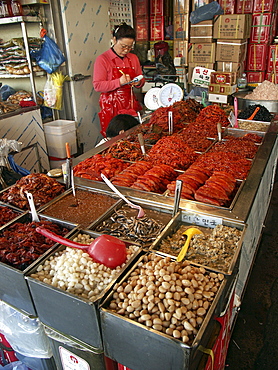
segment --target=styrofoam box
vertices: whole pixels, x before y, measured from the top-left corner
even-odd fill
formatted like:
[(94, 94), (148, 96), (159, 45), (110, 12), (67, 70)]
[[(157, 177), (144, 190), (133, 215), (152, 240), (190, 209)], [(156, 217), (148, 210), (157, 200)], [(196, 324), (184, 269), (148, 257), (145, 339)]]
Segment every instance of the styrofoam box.
[(44, 129), (48, 154), (50, 156), (58, 158), (67, 158), (66, 147), (66, 142), (68, 142), (70, 147), (71, 155), (77, 153), (76, 132), (76, 125), (75, 121), (65, 120), (56, 120), (44, 124)]

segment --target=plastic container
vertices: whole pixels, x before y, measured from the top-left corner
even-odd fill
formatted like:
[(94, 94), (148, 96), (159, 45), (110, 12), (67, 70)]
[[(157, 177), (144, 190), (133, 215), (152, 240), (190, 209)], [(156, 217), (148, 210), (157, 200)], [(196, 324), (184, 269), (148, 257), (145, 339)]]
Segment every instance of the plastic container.
[[(53, 352), (53, 356), (55, 360), (57, 366), (57, 370), (62, 370), (67, 368), (103, 370), (107, 369), (105, 358), (103, 350), (98, 349), (91, 346), (74, 338), (61, 333), (45, 325), (45, 331), (49, 338), (51, 347)], [(112, 369), (109, 366), (108, 369)]]
[(62, 166), (65, 162), (66, 164), (66, 158), (58, 158), (50, 156), (49, 155), (49, 159), (50, 167), (51, 169), (62, 168)]
[(237, 79), (237, 83), (238, 89), (245, 89), (247, 85), (247, 80), (246, 73), (243, 73), (242, 76)]
[(66, 158), (67, 156), (65, 144), (69, 142), (71, 155), (77, 153), (76, 132), (76, 126), (75, 121), (63, 120), (56, 120), (44, 124), (44, 129), (46, 141), (46, 144), (49, 156), (59, 158)]

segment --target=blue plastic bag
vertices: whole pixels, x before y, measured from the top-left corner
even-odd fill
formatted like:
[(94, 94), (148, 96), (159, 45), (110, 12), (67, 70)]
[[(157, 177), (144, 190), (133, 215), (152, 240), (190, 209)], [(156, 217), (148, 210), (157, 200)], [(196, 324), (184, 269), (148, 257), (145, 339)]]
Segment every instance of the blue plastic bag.
[(221, 8), (220, 4), (216, 1), (212, 1), (212, 2), (203, 6), (202, 6), (191, 12), (190, 17), (190, 21), (192, 24), (196, 24), (202, 21), (208, 20), (212, 20), (213, 19), (215, 15), (219, 15), (224, 14), (224, 10)]
[(10, 95), (15, 94), (16, 92), (16, 90), (10, 86), (8, 85), (3, 85), (0, 89), (0, 101), (3, 100), (1, 101), (6, 101)]
[(59, 66), (66, 60), (63, 54), (56, 43), (51, 39), (47, 36), (44, 36), (44, 41), (42, 46), (40, 50), (36, 51), (37, 50), (31, 50), (30, 52), (31, 58), (35, 59), (38, 65), (48, 73), (50, 74), (56, 71)]

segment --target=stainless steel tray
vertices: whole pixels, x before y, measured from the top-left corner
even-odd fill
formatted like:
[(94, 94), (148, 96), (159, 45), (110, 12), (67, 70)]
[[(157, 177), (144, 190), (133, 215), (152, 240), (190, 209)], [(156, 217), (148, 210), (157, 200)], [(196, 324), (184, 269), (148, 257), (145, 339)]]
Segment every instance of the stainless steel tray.
[[(57, 203), (61, 201), (66, 197), (73, 194), (72, 188), (70, 188), (62, 194), (52, 200), (39, 210), (39, 214), (43, 214), (54, 219), (61, 220), (63, 219), (57, 217), (53, 215), (50, 216), (48, 210), (50, 208)], [(121, 201), (119, 197), (116, 195), (109, 192), (101, 191), (93, 189), (88, 187), (82, 186), (76, 186), (75, 189), (77, 195), (78, 191), (79, 190), (80, 190), (92, 193), (99, 194), (100, 196), (104, 196), (104, 195), (114, 200), (115, 200), (115, 204), (109, 207), (106, 207), (106, 210), (102, 212), (105, 213), (116, 204), (117, 204), (117, 202)], [(84, 225), (80, 225), (77, 221), (76, 224), (78, 224), (80, 228), (88, 228), (90, 224), (97, 221), (101, 216), (103, 214), (100, 214), (100, 216), (96, 218), (92, 217), (90, 223), (88, 220), (88, 224)], [(73, 205), (71, 209), (72, 211), (73, 217), (71, 218), (75, 218), (74, 216), (75, 210), (78, 211), (78, 207), (75, 207), (76, 205), (73, 200)], [(86, 216), (90, 215), (90, 214), (87, 207), (86, 209), (86, 204), (83, 204), (83, 208), (84, 208), (83, 212)], [(66, 216), (63, 220), (69, 222), (73, 222), (75, 221), (66, 220)], [(78, 196), (77, 198), (77, 203), (78, 201)]]
[[(42, 255), (34, 262), (22, 271), (5, 263), (0, 262), (0, 299), (17, 308), (27, 313), (32, 315), (36, 315), (36, 310), (34, 306), (32, 298), (26, 281), (25, 276), (32, 267), (45, 256), (52, 252), (58, 246), (55, 243), (51, 248)], [(33, 221), (30, 213), (25, 213), (5, 226), (7, 228), (17, 222), (25, 223)], [(69, 229), (69, 234), (77, 225), (63, 222), (54, 221), (52, 222)], [(45, 216), (40, 216), (41, 220), (46, 220), (53, 221)], [(2, 228), (0, 233), (6, 228)]]
[[(180, 250), (177, 250), (176, 253), (167, 253), (160, 250), (161, 243), (166, 238), (175, 234), (180, 227), (190, 228), (191, 227), (196, 227), (206, 234), (210, 230), (216, 226), (217, 224), (231, 227), (242, 231), (241, 237), (228, 264), (224, 267), (216, 267), (210, 256), (203, 255), (204, 262), (200, 263), (192, 258), (189, 259), (190, 263), (215, 271), (217, 273), (221, 273), (227, 275), (231, 275), (237, 273), (239, 264), (241, 249), (246, 228), (246, 225), (234, 221), (222, 219), (212, 216), (208, 217), (201, 215), (191, 214), (185, 211), (180, 211), (170, 222), (151, 246), (150, 249), (164, 256), (169, 256), (172, 258), (176, 258)], [(187, 222), (182, 220), (192, 220), (192, 222)]]
[[(130, 219), (133, 218), (135, 223), (138, 212), (138, 209), (131, 209), (125, 202), (121, 201), (114, 207), (110, 208), (109, 211), (102, 216), (87, 228), (96, 232), (104, 233), (112, 235), (117, 237), (122, 240), (130, 242), (144, 246), (150, 245), (154, 239), (151, 241), (143, 243), (139, 241), (140, 237), (140, 234), (136, 233), (136, 229), (134, 224), (133, 234), (123, 236), (123, 232), (121, 232), (121, 235), (117, 235), (117, 231), (113, 232), (112, 229), (106, 231), (98, 229), (103, 225), (103, 223), (110, 219), (115, 213), (122, 209), (125, 209)], [(141, 201), (140, 204), (145, 212), (146, 216), (153, 219), (157, 221), (161, 221), (165, 227), (172, 218), (172, 208), (160, 207), (156, 205), (151, 205)], [(159, 236), (160, 230), (155, 238)], [(140, 222), (140, 219), (137, 220)], [(142, 236), (145, 237), (145, 235)]]
[[(221, 297), (225, 289), (227, 282), (225, 278), (221, 284), (217, 293), (191, 345), (186, 344), (181, 341), (161, 332), (159, 332), (140, 323), (116, 313), (109, 309), (109, 305), (115, 291), (114, 289), (106, 296), (100, 306), (100, 315), (104, 346), (104, 351), (105, 355), (134, 370), (152, 370), (173, 369), (186, 370), (190, 368), (196, 368), (203, 353), (198, 350), (199, 346), (207, 347), (206, 346), (211, 336), (214, 325), (214, 318), (220, 313), (222, 308)], [(126, 281), (144, 257), (143, 255), (128, 273), (122, 279), (116, 286), (120, 286)]]
[[(112, 281), (97, 296), (93, 301), (41, 281), (31, 276), (37, 272), (38, 267), (50, 258), (57, 252), (62, 252), (67, 248), (63, 245), (59, 245), (53, 253), (40, 260), (26, 275), (26, 278), (37, 313), (42, 323), (60, 332), (82, 341), (96, 348), (102, 349), (102, 344), (101, 333), (99, 325), (98, 310), (98, 305), (100, 300), (113, 286), (119, 277), (134, 261), (141, 252), (141, 249), (135, 253)], [(101, 235), (87, 230), (75, 229), (69, 239), (74, 239), (79, 233), (88, 234), (92, 237), (96, 237)]]

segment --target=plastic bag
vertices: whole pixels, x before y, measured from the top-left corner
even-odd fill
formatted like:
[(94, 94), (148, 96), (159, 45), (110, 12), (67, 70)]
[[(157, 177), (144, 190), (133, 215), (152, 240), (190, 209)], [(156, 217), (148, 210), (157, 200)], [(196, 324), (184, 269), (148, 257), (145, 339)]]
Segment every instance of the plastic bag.
[(0, 89), (0, 101), (3, 100), (1, 101), (6, 101), (10, 95), (14, 94), (15, 92), (16, 94), (16, 90), (12, 88), (13, 87), (7, 85), (3, 85)]
[(210, 3), (198, 8), (190, 13), (190, 21), (192, 24), (196, 24), (202, 21), (208, 20), (212, 20), (215, 15), (219, 15), (224, 14), (224, 10), (222, 9), (220, 5), (217, 1), (214, 1)]
[(38, 65), (48, 73), (50, 74), (56, 71), (59, 66), (66, 60), (63, 54), (55, 42), (47, 36), (44, 36), (44, 41), (42, 46), (40, 50), (36, 51), (37, 50), (31, 50), (30, 53), (31, 57), (35, 59)]
[(0, 331), (5, 337), (10, 344), (14, 351), (24, 356), (36, 358), (51, 358), (53, 354), (51, 348), (49, 339), (46, 334), (43, 325), (38, 318), (34, 318), (31, 316), (26, 315), (0, 300)]
[(16, 362), (11, 363), (4, 366), (1, 366), (0, 364), (0, 369), (7, 370), (29, 370), (27, 366), (20, 361), (16, 361)]
[(48, 75), (47, 80), (44, 87), (44, 105), (50, 108), (54, 109), (56, 104), (56, 88), (54, 85), (50, 75)]

